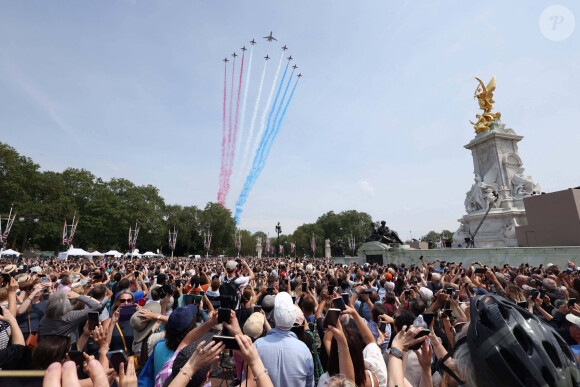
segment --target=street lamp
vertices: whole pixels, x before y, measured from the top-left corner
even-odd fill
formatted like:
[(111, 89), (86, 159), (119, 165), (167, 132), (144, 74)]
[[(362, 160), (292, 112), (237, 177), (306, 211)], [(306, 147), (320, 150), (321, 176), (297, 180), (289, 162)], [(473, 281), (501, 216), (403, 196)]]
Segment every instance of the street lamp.
[[(277, 235), (277, 243), (278, 247), (280, 245), (279, 241), (279, 237), (282, 231), (281, 227), (280, 222), (278, 222), (275, 228)], [(276, 252), (276, 257), (279, 257), (279, 253), (278, 249), (276, 249), (277, 253)]]
[(25, 222), (26, 226), (25, 233), (22, 245), (22, 253), (24, 253), (24, 250), (27, 242), (29, 225), (31, 220), (35, 223), (39, 223), (39, 216), (35, 214), (33, 215), (29, 213), (24, 213), (26, 214), (22, 214), (19, 218), (19, 222)]

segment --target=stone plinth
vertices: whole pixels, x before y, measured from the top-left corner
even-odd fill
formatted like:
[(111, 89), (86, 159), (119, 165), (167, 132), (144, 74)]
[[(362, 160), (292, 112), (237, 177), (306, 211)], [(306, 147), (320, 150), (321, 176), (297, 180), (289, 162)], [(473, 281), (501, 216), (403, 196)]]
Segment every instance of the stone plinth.
[[(523, 163), (518, 153), (517, 143), (524, 138), (510, 129), (497, 118), (491, 125), (491, 129), (476, 136), (465, 148), (471, 150), (473, 158), (475, 181), (471, 188), (467, 193), (465, 201), (466, 214), (458, 221), (462, 224), (453, 236), (453, 246), (465, 246), (465, 238), (468, 238), (470, 233), (474, 233), (484, 216), (491, 202), (493, 204), (488, 216), (479, 230), (475, 238), (475, 246), (480, 247), (511, 247), (518, 246), (515, 230), (516, 226), (526, 225), (527, 221), (523, 202), (524, 198), (540, 193), (541, 187), (529, 176), (524, 175)], [(497, 194), (498, 200), (493, 202)]]

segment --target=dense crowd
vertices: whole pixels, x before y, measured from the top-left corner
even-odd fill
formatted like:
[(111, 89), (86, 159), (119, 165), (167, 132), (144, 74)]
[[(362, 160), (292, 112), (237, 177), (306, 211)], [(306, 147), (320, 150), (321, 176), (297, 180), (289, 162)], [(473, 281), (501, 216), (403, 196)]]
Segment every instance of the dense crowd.
[(508, 386), (580, 386), (578, 359), (580, 348), (580, 275), (572, 261), (564, 269), (554, 265), (486, 267), (475, 261), (470, 266), (443, 261), (427, 262), (423, 258), (414, 264), (341, 265), (325, 259), (185, 258), (138, 259), (107, 257), (103, 259), (70, 261), (24, 259), (3, 262), (0, 295), (0, 369), (5, 370), (46, 370), (44, 386), (62, 386), (211, 386), (212, 380), (229, 379), (229, 383), (251, 386)]

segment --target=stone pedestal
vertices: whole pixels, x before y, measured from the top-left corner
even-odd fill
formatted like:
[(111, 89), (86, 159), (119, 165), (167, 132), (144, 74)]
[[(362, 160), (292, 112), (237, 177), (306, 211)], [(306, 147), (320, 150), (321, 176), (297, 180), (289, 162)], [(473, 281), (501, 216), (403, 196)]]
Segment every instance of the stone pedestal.
[(328, 239), (326, 239), (325, 242), (325, 258), (327, 259), (331, 258), (332, 253), (331, 252), (330, 240)]
[(261, 259), (262, 257), (262, 242), (261, 237), (257, 237), (256, 244), (256, 251), (258, 259)]
[(475, 182), (466, 196), (465, 205), (467, 214), (458, 221), (462, 224), (453, 236), (453, 246), (466, 246), (465, 238), (468, 238), (470, 233), (474, 233), (485, 214), (490, 203), (498, 196), (498, 200), (494, 203), (487, 217), (475, 237), (475, 245), (482, 248), (503, 247), (513, 247), (518, 246), (514, 227), (528, 224), (522, 199), (540, 193), (541, 187), (530, 177), (524, 175), (523, 163), (518, 153), (517, 143), (524, 138), (510, 129), (497, 118), (490, 126), (491, 130), (477, 135), (465, 148), (472, 151), (475, 178)]

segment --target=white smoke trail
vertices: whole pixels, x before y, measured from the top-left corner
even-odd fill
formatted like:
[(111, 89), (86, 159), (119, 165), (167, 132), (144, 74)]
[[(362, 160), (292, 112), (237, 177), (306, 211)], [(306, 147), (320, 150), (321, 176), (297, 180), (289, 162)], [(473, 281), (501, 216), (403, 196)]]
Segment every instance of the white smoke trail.
[(276, 88), (277, 79), (279, 75), (283, 59), (284, 59), (284, 52), (282, 52), (278, 66), (272, 84), (271, 90), (267, 101), (264, 107), (263, 112), (261, 119), (260, 129), (256, 138), (254, 149), (257, 149), (259, 145), (262, 140), (262, 137), (264, 133), (266, 125), (266, 117), (268, 113), (270, 104), (272, 103), (272, 99)]
[(234, 168), (239, 169), (240, 166), (238, 164), (240, 157), (240, 150), (243, 139), (244, 130), (245, 126), (245, 118), (247, 98), (248, 91), (252, 66), (253, 50), (253, 45), (251, 49), (248, 68), (246, 78), (242, 104), (242, 108), (241, 112), (242, 112), (240, 121), (241, 125), (240, 130), (238, 135), (239, 140), (237, 141), (235, 155), (234, 164)]
[(256, 102), (254, 108), (253, 116), (251, 121), (248, 138), (244, 152), (244, 155), (242, 161), (242, 167), (240, 171), (243, 176), (243, 171), (247, 170), (248, 160), (248, 156), (250, 145), (252, 141), (254, 129), (259, 107), (261, 98), (266, 71), (267, 65), (267, 61), (265, 61), (260, 83), (257, 96)]

